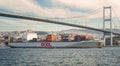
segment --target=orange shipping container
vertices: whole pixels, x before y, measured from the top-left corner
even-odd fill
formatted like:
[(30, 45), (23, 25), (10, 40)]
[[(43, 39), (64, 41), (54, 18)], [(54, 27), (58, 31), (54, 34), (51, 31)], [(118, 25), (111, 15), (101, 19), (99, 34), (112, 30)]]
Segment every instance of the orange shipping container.
[(86, 35), (85, 37), (86, 39), (90, 39), (92, 37), (90, 35)]
[(55, 35), (47, 35), (47, 41), (55, 41), (56, 37)]
[(70, 34), (69, 37), (69, 41), (73, 41), (75, 36), (74, 34)]

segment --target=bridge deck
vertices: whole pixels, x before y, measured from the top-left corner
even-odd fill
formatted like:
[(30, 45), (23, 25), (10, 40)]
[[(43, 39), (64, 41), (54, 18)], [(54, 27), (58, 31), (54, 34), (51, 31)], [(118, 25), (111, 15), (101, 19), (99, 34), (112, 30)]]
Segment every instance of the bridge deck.
[[(111, 33), (111, 32), (111, 31), (100, 29), (90, 27), (81, 25), (77, 25), (68, 23), (58, 22), (60, 21), (55, 21), (44, 19), (37, 18), (24, 16), (16, 15), (10, 14), (0, 13), (0, 16), (5, 17), (15, 18), (19, 19), (23, 19), (36, 21), (49, 23), (58, 24), (62, 25), (71, 26), (75, 27), (88, 29), (98, 31), (105, 33)], [(120, 33), (114, 32), (112, 32), (113, 34), (118, 35), (120, 35)]]

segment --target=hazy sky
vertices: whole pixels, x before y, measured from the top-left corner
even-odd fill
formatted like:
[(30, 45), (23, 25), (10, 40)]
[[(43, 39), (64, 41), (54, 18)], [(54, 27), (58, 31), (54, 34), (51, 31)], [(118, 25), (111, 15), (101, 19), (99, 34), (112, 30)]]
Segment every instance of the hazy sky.
[[(0, 13), (7, 13), (21, 15), (32, 17), (44, 18), (47, 19), (59, 21), (64, 22), (76, 24), (84, 25), (92, 27), (101, 28), (102, 28), (102, 16), (103, 6), (112, 6), (112, 8), (115, 12), (116, 14), (116, 15), (114, 15), (114, 12), (112, 16), (115, 23), (114, 25), (116, 25), (113, 27), (118, 27), (119, 29), (119, 25), (120, 23), (115, 19), (114, 18), (116, 18), (116, 16), (117, 15), (118, 18), (120, 17), (119, 14), (120, 16), (120, 0), (0, 0)], [(25, 30), (30, 29), (34, 30), (47, 31), (53, 31), (64, 30), (74, 28), (72, 27), (64, 26), (52, 24), (42, 23), (36, 22), (34, 21), (24, 20), (2, 17), (0, 17), (0, 31), (4, 31)], [(62, 18), (70, 18), (68, 19), (60, 19)], [(80, 17), (77, 17), (78, 16)]]

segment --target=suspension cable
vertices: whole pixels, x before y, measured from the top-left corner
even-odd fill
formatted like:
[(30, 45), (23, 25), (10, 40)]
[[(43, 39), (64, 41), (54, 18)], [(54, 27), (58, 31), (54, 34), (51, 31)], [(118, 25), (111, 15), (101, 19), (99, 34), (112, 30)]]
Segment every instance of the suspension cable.
[[(115, 14), (116, 17), (118, 22), (120, 22), (120, 20), (115, 10), (113, 9), (112, 9), (114, 14)], [(119, 26), (120, 28), (120, 25)]]
[(59, 18), (61, 17), (55, 17), (51, 18), (47, 17), (43, 17), (41, 18), (52, 19), (68, 19), (75, 18), (86, 17), (99, 13), (101, 11), (97, 11), (102, 8), (98, 8), (94, 10), (89, 11), (92, 12), (86, 15), (80, 15), (76, 16), (64, 17)]

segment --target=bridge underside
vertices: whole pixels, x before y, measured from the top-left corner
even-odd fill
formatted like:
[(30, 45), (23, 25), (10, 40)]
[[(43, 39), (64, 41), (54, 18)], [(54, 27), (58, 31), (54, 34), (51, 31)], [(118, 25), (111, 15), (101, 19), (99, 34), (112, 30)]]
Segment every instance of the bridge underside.
[[(109, 31), (101, 29), (94, 28), (85, 26), (72, 24), (68, 23), (58, 22), (60, 21), (55, 21), (44, 19), (36, 18), (24, 16), (16, 15), (10, 14), (0, 13), (0, 16), (5, 17), (15, 18), (20, 19), (24, 19), (29, 20), (42, 22), (49, 23), (57, 24), (62, 25), (70, 26), (75, 27), (88, 29), (98, 31), (105, 33), (112, 33), (110, 32), (112, 31)], [(120, 35), (120, 33), (114, 32), (112, 32), (113, 34), (118, 35)]]

